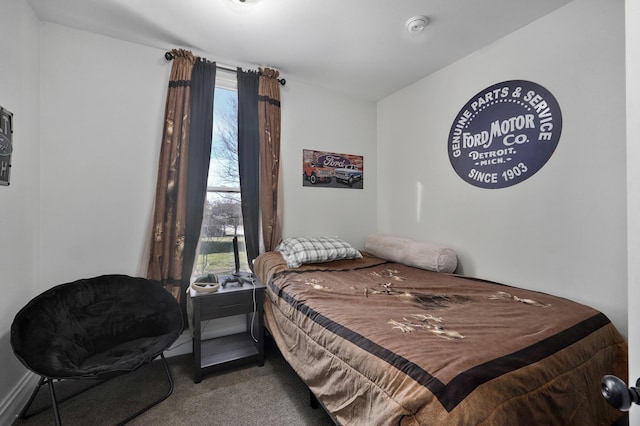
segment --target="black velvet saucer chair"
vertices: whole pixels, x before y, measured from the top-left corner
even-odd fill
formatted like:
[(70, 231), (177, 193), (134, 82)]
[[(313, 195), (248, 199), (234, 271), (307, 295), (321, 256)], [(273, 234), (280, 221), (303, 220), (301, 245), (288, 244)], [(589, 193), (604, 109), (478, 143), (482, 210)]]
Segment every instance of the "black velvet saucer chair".
[(124, 275), (105, 275), (81, 280), (56, 286), (37, 296), (18, 312), (11, 327), (11, 345), (16, 356), (27, 368), (41, 377), (30, 399), (20, 414), (21, 419), (30, 417), (45, 409), (27, 415), (30, 406), (41, 387), (48, 383), (56, 425), (62, 424), (54, 387), (54, 381), (71, 379), (96, 380), (100, 383), (116, 376), (134, 371), (160, 356), (169, 384), (168, 392), (118, 424), (124, 424), (167, 398), (173, 392), (173, 380), (163, 352), (175, 342), (183, 328), (183, 319), (179, 305), (173, 296), (158, 284), (144, 278), (137, 278)]

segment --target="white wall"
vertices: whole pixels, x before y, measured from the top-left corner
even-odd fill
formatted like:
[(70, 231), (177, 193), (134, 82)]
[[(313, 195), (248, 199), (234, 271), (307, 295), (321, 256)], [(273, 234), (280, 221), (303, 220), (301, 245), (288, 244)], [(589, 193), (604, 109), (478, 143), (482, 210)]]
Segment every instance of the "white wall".
[[(110, 272), (135, 273), (139, 270), (155, 186), (161, 127), (170, 65), (163, 60), (164, 51), (133, 44), (52, 24), (43, 24), (43, 63), (48, 64), (42, 76), (43, 146), (42, 182), (42, 276), (51, 284), (80, 277)], [(329, 192), (301, 186), (302, 148), (335, 149), (342, 152), (366, 155), (367, 166), (375, 170), (375, 105), (348, 100), (288, 78), (287, 86), (282, 88), (282, 173), (284, 181), (284, 214), (286, 218), (285, 233), (290, 235), (315, 232), (337, 234), (356, 243), (362, 242), (361, 233), (375, 230), (375, 178), (372, 172), (365, 191), (335, 190)], [(333, 205), (355, 204), (350, 210), (364, 213), (368, 207), (367, 219), (355, 228), (350, 221), (336, 223)]]
[[(640, 264), (638, 260), (640, 256), (640, 166), (640, 122), (637, 118), (640, 114), (640, 81), (637, 76), (640, 75), (640, 28), (637, 24), (640, 20), (640, 2), (633, 0), (626, 0), (625, 18), (626, 22), (626, 57), (627, 153), (627, 208), (628, 238), (628, 266), (629, 270), (628, 283), (629, 346), (630, 356), (629, 360), (630, 366), (629, 385), (634, 386), (636, 381), (640, 376)], [(635, 406), (630, 413), (631, 425), (640, 426), (640, 407)]]
[[(407, 237), (443, 243), (455, 249), (459, 256), (461, 273), (560, 295), (594, 306), (606, 313), (624, 334), (627, 329), (626, 284), (627, 280), (626, 237), (624, 31), (624, 2), (620, 0), (578, 0), (379, 102), (378, 107), (378, 230)], [(492, 190), (476, 188), (458, 177), (448, 159), (447, 142), (449, 131), (456, 114), (474, 94), (498, 82), (515, 79), (530, 80), (548, 88), (559, 102), (563, 117), (562, 137), (550, 161), (535, 175), (514, 187)]]
[[(350, 99), (287, 77), (287, 85), (283, 88), (282, 121), (282, 167), (284, 194), (284, 237), (307, 235), (314, 236), (338, 236), (363, 249), (366, 236), (376, 230), (376, 206), (377, 170), (376, 139), (376, 104)], [(334, 188), (302, 186), (302, 149), (308, 149), (364, 156), (364, 189)]]
[(72, 280), (107, 273), (124, 273), (134, 275), (138, 273), (152, 206), (170, 65), (163, 58), (164, 51), (121, 41), (44, 22), (42, 26), (42, 112), (41, 263), (41, 275), (45, 287)]
[(40, 168), (39, 145), (39, 53), (38, 20), (27, 4), (22, 1), (3, 2), (0, 17), (0, 73), (0, 105), (14, 114), (13, 142), (14, 148), (9, 186), (0, 186), (0, 293), (0, 363), (0, 424), (7, 424), (2, 415), (11, 399), (6, 397), (14, 392), (16, 384), (25, 377), (25, 371), (13, 354), (10, 344), (10, 328), (17, 307), (23, 306), (35, 293), (34, 283), (37, 279), (38, 207)]

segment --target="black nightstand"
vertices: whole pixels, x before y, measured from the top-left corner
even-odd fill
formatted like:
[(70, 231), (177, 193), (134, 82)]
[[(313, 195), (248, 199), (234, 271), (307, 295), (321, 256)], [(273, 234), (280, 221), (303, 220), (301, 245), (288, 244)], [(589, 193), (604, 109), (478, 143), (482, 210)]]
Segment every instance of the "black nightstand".
[[(193, 343), (194, 367), (194, 383), (200, 383), (203, 374), (219, 370), (234, 364), (253, 360), (257, 361), (259, 366), (264, 366), (264, 343), (263, 306), (265, 285), (255, 279), (255, 285), (246, 282), (241, 285), (230, 283), (213, 293), (190, 293), (194, 334)], [(247, 331), (241, 333), (209, 339), (202, 340), (201, 322), (206, 320), (233, 316), (246, 313)], [(226, 277), (219, 277), (223, 282)]]

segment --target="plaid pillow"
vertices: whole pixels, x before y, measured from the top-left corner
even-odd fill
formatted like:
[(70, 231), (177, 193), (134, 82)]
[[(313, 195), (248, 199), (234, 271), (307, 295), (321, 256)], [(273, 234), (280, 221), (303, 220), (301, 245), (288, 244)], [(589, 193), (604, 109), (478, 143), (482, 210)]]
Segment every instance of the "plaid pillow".
[(276, 248), (276, 251), (280, 252), (287, 264), (288, 268), (297, 268), (306, 263), (321, 263), (339, 259), (345, 259), (362, 258), (361, 253), (346, 242), (337, 238), (323, 237), (296, 237), (284, 239)]

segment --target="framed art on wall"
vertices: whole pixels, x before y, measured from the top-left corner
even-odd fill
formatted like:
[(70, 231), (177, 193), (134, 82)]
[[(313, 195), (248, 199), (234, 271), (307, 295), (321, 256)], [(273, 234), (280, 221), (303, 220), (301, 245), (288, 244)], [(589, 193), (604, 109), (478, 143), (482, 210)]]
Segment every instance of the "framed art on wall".
[(363, 189), (364, 177), (364, 165), (363, 156), (347, 154), (341, 154), (322, 151), (303, 149), (303, 186), (320, 187)]
[(12, 124), (13, 114), (7, 110), (0, 106), (0, 185), (7, 186), (9, 185), (10, 172), (11, 168), (11, 156), (13, 151), (12, 138)]

